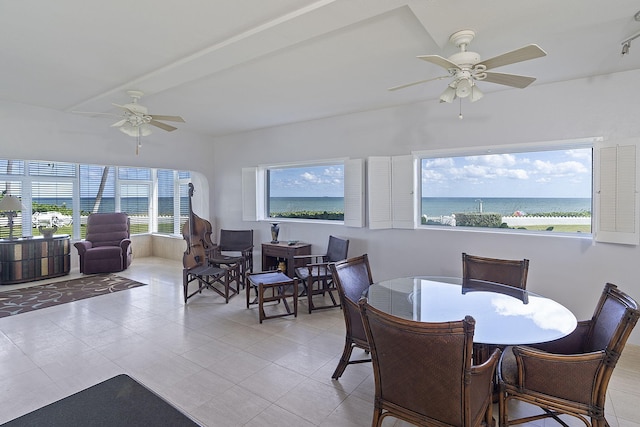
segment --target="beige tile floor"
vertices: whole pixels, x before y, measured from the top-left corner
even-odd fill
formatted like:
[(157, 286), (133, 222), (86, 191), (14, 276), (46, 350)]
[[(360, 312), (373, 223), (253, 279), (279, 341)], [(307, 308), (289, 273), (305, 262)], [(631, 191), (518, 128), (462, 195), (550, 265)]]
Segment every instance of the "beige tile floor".
[[(339, 309), (317, 311), (310, 315), (302, 302), (299, 316), (267, 320), (260, 326), (255, 308), (246, 309), (244, 295), (235, 297), (226, 305), (221, 297), (209, 290), (194, 297), (185, 305), (182, 300), (182, 264), (156, 258), (137, 259), (122, 275), (149, 284), (138, 288), (0, 319), (0, 424), (121, 373), (126, 373), (146, 385), (205, 426), (324, 426), (353, 427), (370, 425), (374, 384), (370, 364), (350, 365), (338, 382), (330, 378), (341, 353), (344, 337), (343, 317)], [(610, 384), (607, 405), (608, 419), (612, 427), (640, 427), (640, 347), (627, 346)], [(385, 426), (404, 426), (408, 424), (387, 418)], [(548, 420), (529, 427), (558, 425)], [(514, 411), (528, 411), (522, 407), (515, 407)], [(571, 421), (571, 427), (583, 424)]]

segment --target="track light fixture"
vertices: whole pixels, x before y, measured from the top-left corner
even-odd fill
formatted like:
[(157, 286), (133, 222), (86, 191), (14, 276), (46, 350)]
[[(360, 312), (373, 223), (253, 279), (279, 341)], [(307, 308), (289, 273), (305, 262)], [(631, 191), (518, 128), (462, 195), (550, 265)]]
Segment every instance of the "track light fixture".
[[(621, 55), (627, 55), (629, 52), (631, 44), (632, 41), (639, 37), (640, 37), (640, 32), (639, 32), (626, 39), (621, 42), (622, 48)], [(640, 10), (636, 15), (637, 17), (640, 13)]]

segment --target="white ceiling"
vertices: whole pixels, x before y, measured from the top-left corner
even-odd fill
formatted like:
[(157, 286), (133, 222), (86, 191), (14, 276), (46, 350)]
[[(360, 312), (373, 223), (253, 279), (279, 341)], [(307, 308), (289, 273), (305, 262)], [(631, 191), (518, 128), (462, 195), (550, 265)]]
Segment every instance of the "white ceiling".
[[(68, 112), (75, 111), (117, 112), (110, 103), (128, 103), (127, 89), (146, 92), (141, 102), (152, 114), (181, 115), (186, 121), (177, 128), (209, 135), (222, 135), (260, 128), (428, 100), (436, 104), (448, 80), (434, 81), (390, 93), (388, 87), (447, 74), (443, 69), (415, 58), (428, 53), (448, 56), (457, 50), (447, 42), (451, 33), (465, 28), (477, 31), (470, 48), (486, 59), (534, 42), (543, 48), (549, 56), (495, 69), (500, 72), (537, 76), (537, 85), (640, 68), (640, 37), (627, 55), (621, 56), (621, 42), (640, 32), (640, 23), (633, 19), (640, 6), (637, 0), (494, 0), (487, 2), (464, 0), (186, 0), (175, 2), (158, 0), (110, 1), (63, 0), (51, 1), (0, 1), (0, 99)], [(479, 86), (487, 97), (497, 90), (527, 91), (480, 81)], [(103, 127), (111, 124), (108, 118), (86, 118)]]

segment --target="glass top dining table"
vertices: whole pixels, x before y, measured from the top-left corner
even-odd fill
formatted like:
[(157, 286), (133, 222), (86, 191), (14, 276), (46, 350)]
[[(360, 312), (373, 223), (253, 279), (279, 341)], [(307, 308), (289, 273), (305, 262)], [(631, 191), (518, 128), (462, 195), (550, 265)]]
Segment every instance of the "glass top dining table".
[(406, 319), (425, 322), (461, 321), (467, 315), (471, 315), (476, 321), (474, 339), (476, 343), (505, 345), (532, 344), (550, 341), (566, 336), (576, 328), (577, 320), (571, 311), (558, 302), (532, 292), (490, 282), (471, 280), (463, 282), (462, 278), (422, 276), (393, 279), (376, 283), (370, 286), (365, 295), (370, 305), (385, 312)]

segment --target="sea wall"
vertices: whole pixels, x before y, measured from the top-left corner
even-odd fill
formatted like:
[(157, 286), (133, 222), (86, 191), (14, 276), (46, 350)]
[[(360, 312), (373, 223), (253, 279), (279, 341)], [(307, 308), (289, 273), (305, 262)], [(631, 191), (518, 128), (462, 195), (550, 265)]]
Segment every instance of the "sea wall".
[(591, 217), (565, 217), (527, 216), (506, 216), (501, 219), (505, 223), (510, 227), (514, 227), (538, 225), (564, 225), (568, 224), (573, 225), (587, 225), (591, 224)]
[[(507, 224), (510, 227), (518, 227), (540, 225), (591, 225), (591, 217), (565, 217), (559, 216), (555, 217), (543, 216), (502, 216), (502, 222)], [(428, 217), (423, 215), (423, 225), (428, 221), (433, 221), (445, 225), (454, 226), (456, 225), (455, 216), (446, 216)]]

